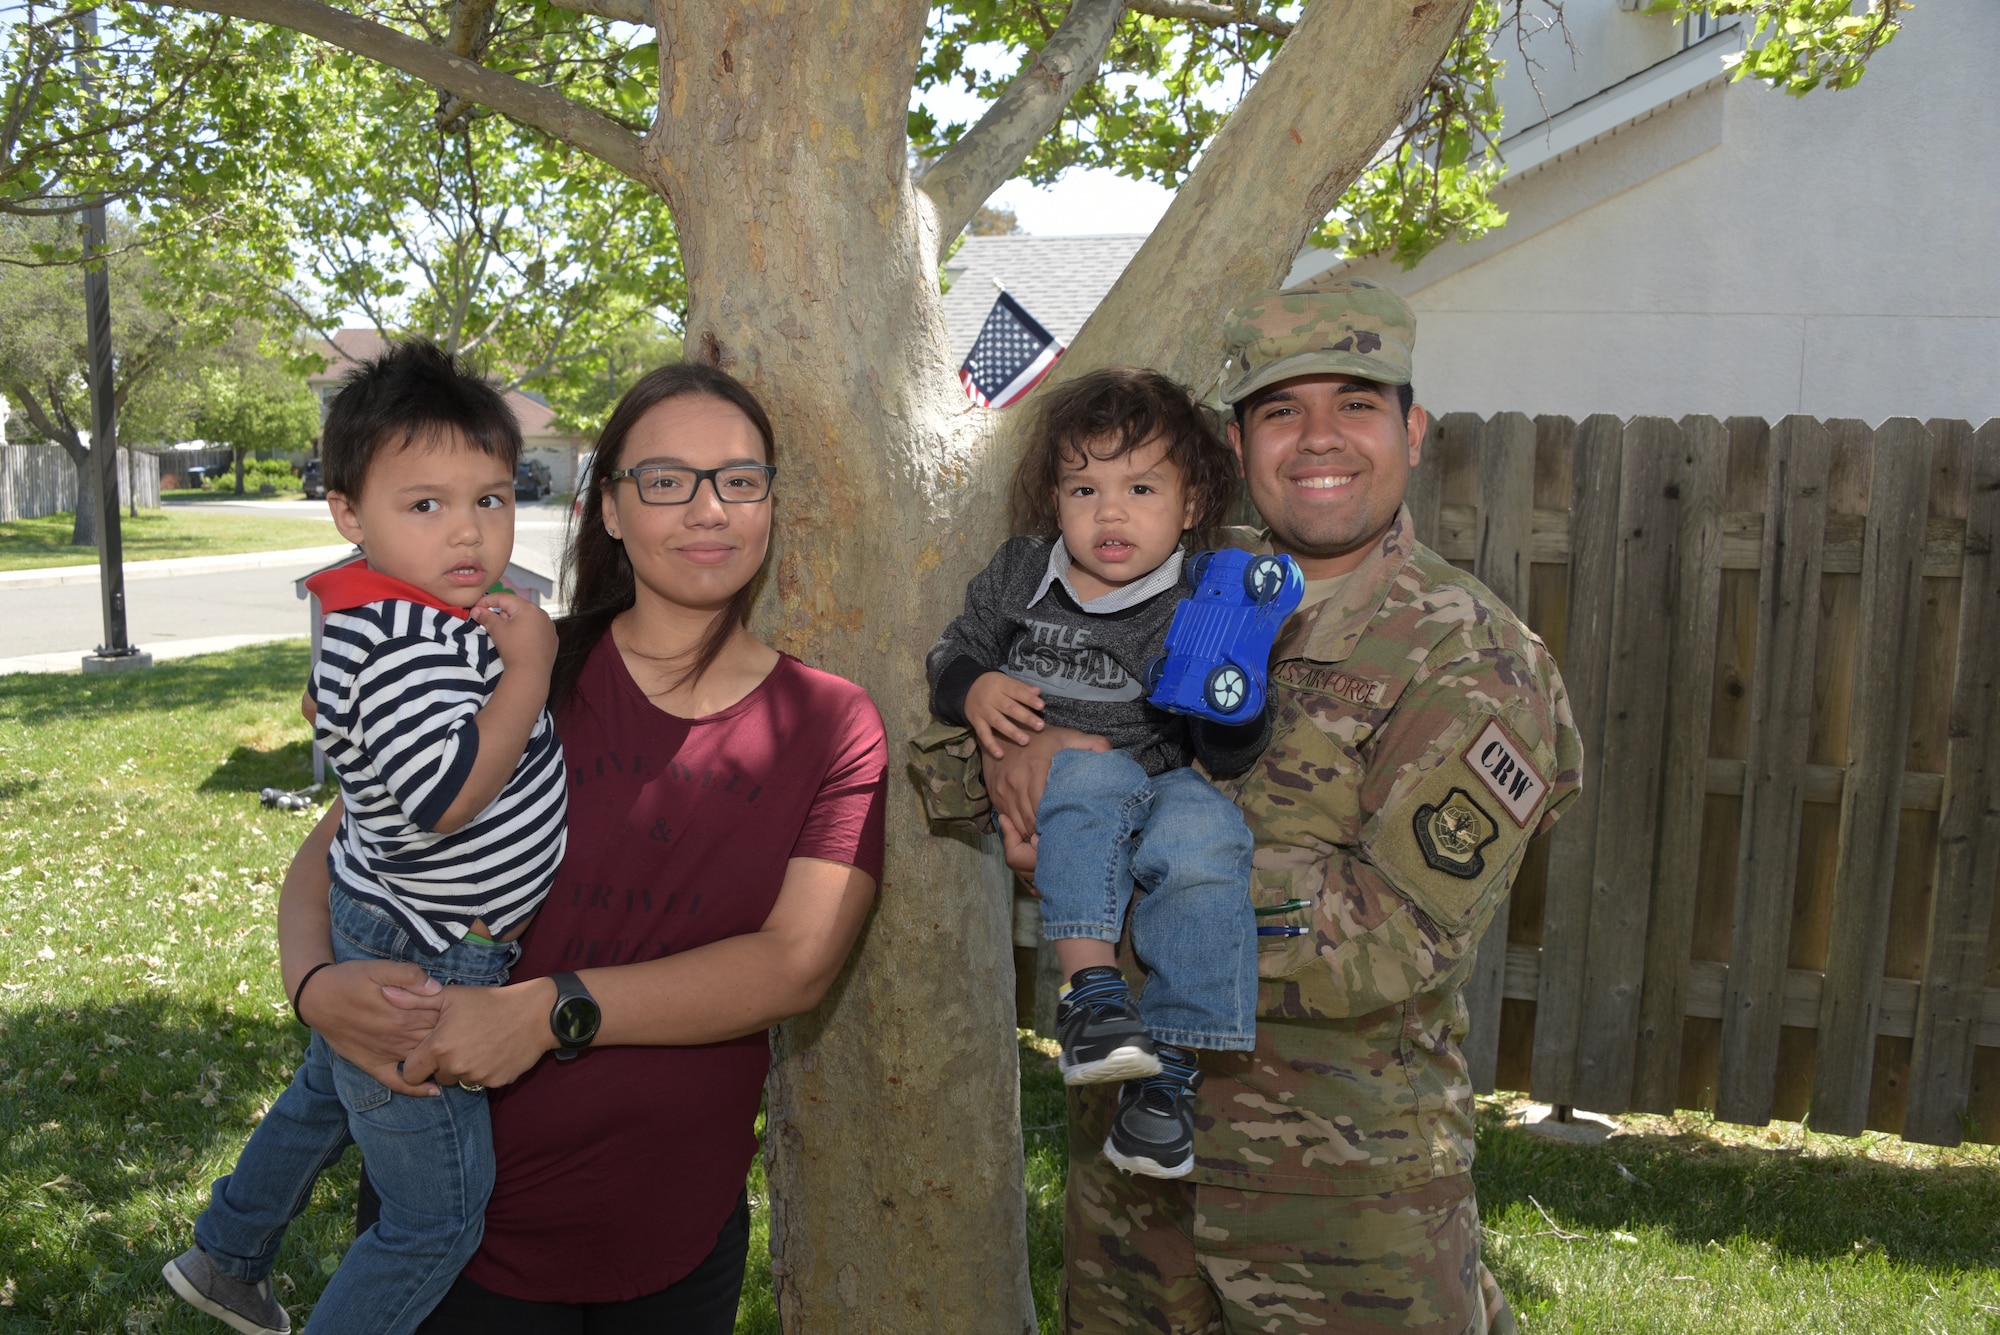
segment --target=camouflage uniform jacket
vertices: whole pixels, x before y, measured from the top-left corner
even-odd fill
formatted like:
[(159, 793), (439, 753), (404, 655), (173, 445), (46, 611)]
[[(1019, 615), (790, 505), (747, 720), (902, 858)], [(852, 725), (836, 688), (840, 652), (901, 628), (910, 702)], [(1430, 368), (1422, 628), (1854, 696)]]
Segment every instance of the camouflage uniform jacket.
[(1414, 540), (1407, 508), (1335, 597), (1297, 615), (1272, 653), (1273, 741), (1249, 772), (1229, 785), (1256, 840), (1251, 892), (1257, 908), (1300, 907), (1259, 917), (1259, 924), (1304, 926), (1303, 935), (1261, 937), (1258, 1045), (1252, 1054), (1204, 1053), (1193, 1181), (1252, 1190), (1340, 1195), (1392, 1192), (1469, 1170), (1473, 1155), (1472, 1086), (1459, 1045), (1468, 1024), (1461, 991), (1473, 948), (1509, 892), (1529, 837), (1548, 826), (1580, 787), (1582, 752), (1558, 669), (1542, 642), (1484, 586)]

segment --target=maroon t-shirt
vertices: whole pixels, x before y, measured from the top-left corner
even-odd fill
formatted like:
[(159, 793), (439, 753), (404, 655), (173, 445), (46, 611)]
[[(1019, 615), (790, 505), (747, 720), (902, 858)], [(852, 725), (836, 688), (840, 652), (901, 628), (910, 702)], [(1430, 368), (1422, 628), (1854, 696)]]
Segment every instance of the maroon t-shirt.
[[(722, 712), (690, 721), (664, 713), (644, 697), (607, 634), (592, 656), (557, 722), (568, 772), (569, 848), (547, 900), (526, 936), (515, 980), (657, 958), (760, 929), (776, 900), (790, 858), (805, 857), (848, 863), (880, 880), (887, 749), (880, 715), (862, 688), (785, 656), (750, 695)], [(481, 1248), (464, 1273), (488, 1290), (536, 1302), (615, 1302), (655, 1293), (685, 1276), (708, 1255), (742, 1191), (756, 1144), (754, 1124), (769, 1060), (767, 1034), (697, 1047), (596, 1047), (565, 1063), (546, 1056), (521, 1080), (490, 1100), (498, 1171)]]

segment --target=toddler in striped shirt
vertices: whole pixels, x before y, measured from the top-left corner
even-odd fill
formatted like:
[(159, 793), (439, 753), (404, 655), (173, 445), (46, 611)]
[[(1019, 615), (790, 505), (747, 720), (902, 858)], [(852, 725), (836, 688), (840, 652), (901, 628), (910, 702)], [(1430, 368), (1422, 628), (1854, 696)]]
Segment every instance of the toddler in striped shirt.
[[(366, 958), (414, 962), (445, 985), (502, 985), (520, 952), (514, 943), (548, 892), (565, 847), (566, 791), (561, 755), (545, 700), (558, 640), (547, 614), (499, 586), (514, 540), (513, 483), (522, 441), (511, 411), (497, 392), (427, 342), (407, 342), (359, 368), (332, 404), (323, 435), (324, 470), (335, 523), (364, 556), (309, 580), (326, 618), (311, 685), (316, 739), (338, 776), (345, 814), (331, 849), (329, 903), (335, 962)], [(358, 1237), (314, 1308), (311, 1330), (395, 1335), (416, 1329), (478, 1247), (495, 1168), (485, 1095), (477, 1086), (451, 1086), (432, 1098), (393, 1093), (314, 1034), (302, 1066), (252, 1135), (232, 1174), (216, 1181), (190, 1250), (166, 1265), (163, 1275), (182, 1298), (239, 1331), (280, 1335), (291, 1327), (267, 1280), (289, 1221), (304, 1208), (318, 1174), (358, 1143), (383, 1204), (380, 1221)]]

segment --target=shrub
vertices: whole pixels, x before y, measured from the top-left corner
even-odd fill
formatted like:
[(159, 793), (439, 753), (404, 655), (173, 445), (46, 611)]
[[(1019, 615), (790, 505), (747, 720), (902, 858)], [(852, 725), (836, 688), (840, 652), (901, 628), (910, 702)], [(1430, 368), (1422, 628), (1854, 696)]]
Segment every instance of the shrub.
[[(291, 464), (281, 459), (245, 460), (243, 476), (245, 493), (255, 495), (263, 485), (270, 485), (281, 491), (297, 489), (298, 474)], [(235, 470), (231, 465), (211, 473), (207, 481), (208, 489), (220, 492), (233, 493), (235, 488)]]

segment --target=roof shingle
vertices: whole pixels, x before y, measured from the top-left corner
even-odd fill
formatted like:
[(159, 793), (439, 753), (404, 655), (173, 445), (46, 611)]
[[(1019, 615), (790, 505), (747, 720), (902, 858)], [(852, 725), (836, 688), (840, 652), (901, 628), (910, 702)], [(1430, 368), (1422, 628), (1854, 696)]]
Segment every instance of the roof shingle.
[(993, 281), (996, 277), (1024, 308), (1063, 343), (1071, 342), (1145, 240), (1145, 233), (1083, 236), (970, 236), (945, 266), (953, 286), (942, 298), (954, 365), (962, 364), (997, 296)]

